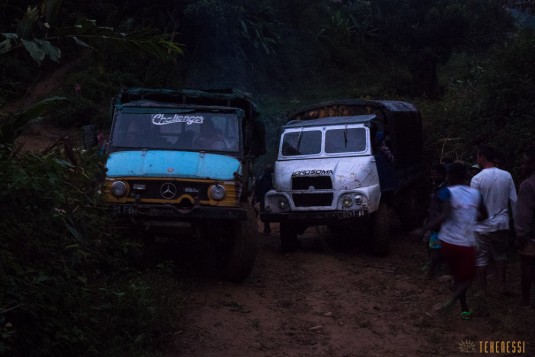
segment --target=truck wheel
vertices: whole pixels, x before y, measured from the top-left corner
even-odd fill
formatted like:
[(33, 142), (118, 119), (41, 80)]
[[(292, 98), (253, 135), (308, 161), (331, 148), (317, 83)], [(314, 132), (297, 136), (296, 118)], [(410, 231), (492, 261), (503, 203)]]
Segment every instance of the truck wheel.
[(241, 282), (249, 275), (253, 267), (255, 261), (257, 249), (257, 229), (255, 217), (250, 207), (247, 207), (248, 215), (248, 219), (241, 221), (234, 221), (229, 223), (228, 227), (223, 227), (225, 234), (227, 250), (222, 265), (222, 277), (226, 280), (233, 282)]
[(281, 222), (280, 225), (281, 252), (292, 252), (296, 250), (298, 246), (297, 233), (296, 229), (291, 223), (287, 223)]
[(378, 210), (373, 214), (372, 221), (372, 230), (373, 234), (372, 241), (372, 250), (375, 255), (380, 256), (386, 256), (388, 252), (389, 247), (390, 235), (390, 220), (388, 207), (384, 203), (380, 203)]

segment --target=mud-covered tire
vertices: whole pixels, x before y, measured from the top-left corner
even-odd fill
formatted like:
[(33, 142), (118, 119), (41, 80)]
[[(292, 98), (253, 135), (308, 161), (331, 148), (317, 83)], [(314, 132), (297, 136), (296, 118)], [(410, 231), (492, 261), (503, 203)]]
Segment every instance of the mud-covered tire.
[(371, 246), (373, 254), (380, 256), (385, 256), (388, 254), (390, 242), (390, 219), (388, 207), (383, 203), (381, 203), (378, 208), (378, 210), (374, 213), (372, 219), (372, 239)]
[[(224, 231), (228, 246), (227, 255), (224, 260), (221, 273), (223, 279), (233, 282), (240, 282), (249, 276), (255, 262), (257, 250), (257, 227), (255, 217), (252, 208), (247, 205), (243, 205), (247, 210), (248, 219), (229, 222), (228, 227), (228, 232)], [(222, 227), (223, 229), (227, 229), (227, 227)]]
[(280, 222), (280, 227), (281, 251), (285, 253), (287, 252), (291, 252), (295, 251), (298, 247), (297, 231), (295, 227), (291, 223), (285, 222)]

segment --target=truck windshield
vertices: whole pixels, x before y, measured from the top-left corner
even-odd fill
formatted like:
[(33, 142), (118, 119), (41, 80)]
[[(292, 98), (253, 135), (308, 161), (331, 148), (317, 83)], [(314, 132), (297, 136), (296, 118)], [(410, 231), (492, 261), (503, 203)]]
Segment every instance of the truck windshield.
[(335, 129), (327, 130), (325, 136), (325, 152), (329, 153), (361, 152), (366, 150), (366, 130), (363, 128), (346, 128), (342, 129)]
[(180, 113), (171, 113), (167, 111), (163, 113), (154, 112), (148, 113), (129, 113), (119, 112), (116, 116), (110, 145), (117, 148), (134, 149), (159, 149), (193, 151), (211, 151), (238, 152), (240, 143), (239, 120), (235, 113), (208, 113), (202, 112)]
[(322, 131), (317, 130), (298, 131), (288, 132), (283, 135), (282, 152), (282, 156), (310, 155), (315, 154), (319, 154), (321, 151)]

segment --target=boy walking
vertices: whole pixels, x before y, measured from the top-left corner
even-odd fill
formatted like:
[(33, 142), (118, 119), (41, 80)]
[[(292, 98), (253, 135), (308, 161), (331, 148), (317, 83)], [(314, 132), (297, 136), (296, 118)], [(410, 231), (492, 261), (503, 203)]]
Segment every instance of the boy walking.
[(441, 202), (441, 209), (438, 215), (421, 228), (414, 230), (413, 234), (420, 235), (435, 226), (440, 225), (439, 237), (442, 248), (442, 253), (454, 279), (454, 290), (450, 299), (445, 303), (436, 304), (433, 308), (434, 313), (444, 311), (453, 306), (458, 299), (461, 306), (461, 318), (470, 319), (471, 312), (467, 304), (466, 297), (467, 290), (475, 275), (475, 247), (476, 243), (474, 233), (476, 221), (487, 217), (487, 212), (483, 203), (480, 193), (466, 185), (465, 180), (467, 172), (466, 166), (460, 163), (454, 163), (449, 167), (448, 174), (449, 178), (448, 182), (449, 186), (442, 188), (439, 193), (439, 198)]
[[(257, 203), (259, 203), (261, 213), (265, 212), (265, 194), (273, 188), (273, 166), (270, 164), (265, 167), (263, 174), (256, 181), (255, 191), (253, 197), (252, 204), (254, 205)], [(271, 234), (271, 228), (270, 223), (265, 217), (263, 222), (264, 226), (263, 233), (267, 235)]]

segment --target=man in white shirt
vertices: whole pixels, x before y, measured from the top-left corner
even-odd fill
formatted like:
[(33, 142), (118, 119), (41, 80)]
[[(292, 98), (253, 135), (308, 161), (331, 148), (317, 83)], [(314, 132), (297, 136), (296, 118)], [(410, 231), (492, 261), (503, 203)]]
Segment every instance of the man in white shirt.
[(513, 219), (516, 215), (516, 208), (517, 194), (511, 174), (496, 167), (494, 161), (497, 155), (495, 149), (489, 146), (482, 146), (477, 149), (477, 162), (482, 171), (472, 178), (471, 187), (478, 189), (483, 197), (483, 201), (488, 211), (488, 218), (476, 225), (476, 233), (478, 251), (476, 258), (477, 276), (482, 293), (486, 294), (487, 284), (487, 269), (490, 259), (494, 259), (499, 280), (499, 289), (503, 294), (506, 290), (506, 266), (509, 243), (507, 234), (509, 229), (509, 203), (511, 204)]

